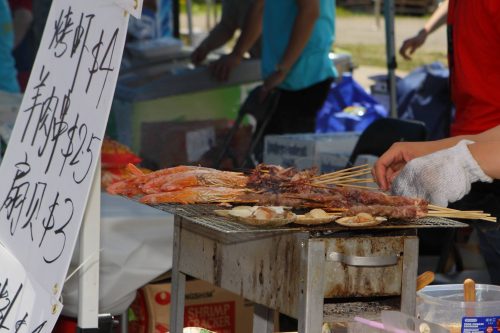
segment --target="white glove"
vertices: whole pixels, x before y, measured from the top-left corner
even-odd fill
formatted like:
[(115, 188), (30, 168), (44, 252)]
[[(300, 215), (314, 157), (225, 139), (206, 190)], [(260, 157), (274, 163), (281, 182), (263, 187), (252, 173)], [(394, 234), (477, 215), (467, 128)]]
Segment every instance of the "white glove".
[(411, 160), (403, 169), (393, 182), (391, 189), (393, 194), (421, 198), (426, 200), (433, 204), (445, 207), (450, 203), (458, 200), (467, 194), (471, 188), (471, 183), (478, 181), (487, 182), (492, 182), (492, 178), (485, 174), (471, 154), (467, 146), (474, 142), (462, 139), (458, 144), (451, 148), (441, 150), (425, 156)]

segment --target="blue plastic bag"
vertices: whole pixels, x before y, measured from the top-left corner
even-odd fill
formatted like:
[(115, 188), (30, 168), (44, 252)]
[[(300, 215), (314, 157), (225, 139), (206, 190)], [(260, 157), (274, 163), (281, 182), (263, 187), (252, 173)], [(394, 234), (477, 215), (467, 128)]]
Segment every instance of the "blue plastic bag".
[(388, 112), (385, 107), (380, 104), (371, 96), (356, 82), (352, 78), (351, 74), (344, 74), (341, 83), (333, 83), (323, 106), (317, 114), (316, 127), (316, 133), (355, 131), (361, 132), (376, 119), (387, 117)]

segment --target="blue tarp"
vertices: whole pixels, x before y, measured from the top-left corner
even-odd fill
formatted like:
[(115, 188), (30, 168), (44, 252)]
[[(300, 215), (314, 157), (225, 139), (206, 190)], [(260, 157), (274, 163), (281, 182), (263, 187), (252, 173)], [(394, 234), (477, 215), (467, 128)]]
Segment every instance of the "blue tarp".
[(371, 96), (352, 78), (351, 74), (348, 73), (343, 75), (342, 81), (333, 84), (324, 105), (317, 115), (316, 128), (316, 133), (325, 133), (334, 132), (353, 131), (362, 132), (370, 123), (379, 118), (386, 117), (388, 112), (385, 107), (380, 104)]

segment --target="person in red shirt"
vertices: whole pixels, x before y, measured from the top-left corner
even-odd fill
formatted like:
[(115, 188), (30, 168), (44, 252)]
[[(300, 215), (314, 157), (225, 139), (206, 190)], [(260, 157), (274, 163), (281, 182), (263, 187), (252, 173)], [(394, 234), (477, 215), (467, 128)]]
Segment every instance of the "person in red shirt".
[[(429, 161), (435, 159), (433, 152), (447, 147), (440, 147), (443, 143), (454, 142), (463, 137), (472, 136), (474, 141), (480, 133), (498, 132), (500, 120), (500, 1), (496, 0), (450, 0), (444, 2), (431, 17), (422, 30), (416, 36), (404, 41), (399, 53), (408, 60), (411, 54), (423, 44), (430, 33), (446, 22), (448, 23), (448, 53), (450, 72), (451, 97), (456, 109), (455, 118), (451, 125), (451, 138), (440, 141), (428, 142), (414, 146), (409, 143), (396, 144), (378, 160), (375, 166), (374, 173), (382, 189), (387, 189), (392, 185), (384, 181), (384, 177), (392, 183), (406, 167), (408, 162), (428, 154)], [(496, 180), (492, 182), (475, 182), (464, 191), (467, 195), (460, 200), (453, 203), (450, 207), (463, 210), (483, 210), (500, 219), (500, 182)], [(492, 283), (500, 284), (500, 229), (498, 224), (472, 222), (478, 232), (480, 247), (488, 269)], [(414, 162), (420, 176), (413, 179), (414, 190), (426, 192), (434, 185), (429, 180), (438, 168), (444, 169), (445, 165), (437, 166), (431, 170), (428, 163)], [(444, 164), (460, 166), (464, 161), (451, 156)], [(451, 187), (442, 186), (440, 195), (448, 196)], [(414, 150), (417, 146), (433, 148), (418, 152)], [(494, 158), (498, 153), (497, 149), (490, 149), (489, 152)], [(454, 186), (461, 181), (453, 175), (448, 175), (454, 178)], [(392, 191), (398, 192), (393, 186)], [(405, 173), (408, 174), (410, 166)]]
[(500, 23), (500, 0), (483, 0), (479, 1), (461, 0), (450, 0), (448, 12), (449, 42), (449, 61), (451, 72), (452, 99), (456, 108), (456, 116), (451, 128), (451, 135), (463, 135), (479, 133), (500, 124)]
[(428, 35), (434, 31), (442, 24), (448, 22), (448, 53), (450, 72), (452, 99), (456, 109), (455, 119), (451, 126), (451, 136), (477, 134), (500, 124), (500, 66), (499, 62), (500, 56), (500, 0), (483, 0), (479, 1), (461, 0), (449, 0), (442, 3), (421, 30), (415, 36), (404, 41), (399, 53), (406, 59), (410, 59), (410, 55), (424, 43)]

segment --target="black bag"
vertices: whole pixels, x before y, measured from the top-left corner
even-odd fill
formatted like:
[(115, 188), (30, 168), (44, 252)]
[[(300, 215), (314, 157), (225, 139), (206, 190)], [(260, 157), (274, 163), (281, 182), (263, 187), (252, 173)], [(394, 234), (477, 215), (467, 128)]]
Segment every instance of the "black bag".
[(449, 79), (449, 70), (442, 63), (437, 62), (417, 68), (397, 83), (397, 93), (398, 115), (400, 119), (418, 120), (425, 123), (428, 131), (428, 140), (434, 140), (444, 138), (449, 136), (449, 129), (452, 118), (452, 105), (450, 96)]

